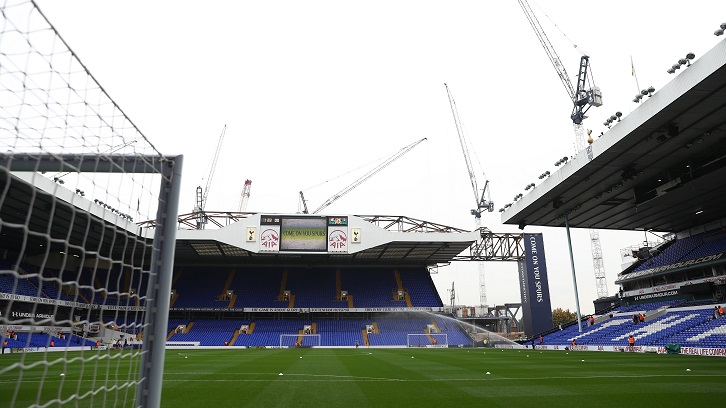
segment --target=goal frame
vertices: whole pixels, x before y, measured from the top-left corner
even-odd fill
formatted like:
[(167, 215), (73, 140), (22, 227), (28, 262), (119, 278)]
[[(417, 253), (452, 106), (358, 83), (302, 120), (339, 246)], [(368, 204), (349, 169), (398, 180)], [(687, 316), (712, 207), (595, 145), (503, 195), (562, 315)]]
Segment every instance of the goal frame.
[[(283, 338), (295, 338), (294, 343), (298, 338), (303, 337), (303, 347), (320, 347), (322, 344), (322, 338), (320, 334), (280, 334), (280, 341), (279, 346), (280, 348), (289, 347), (294, 347), (289, 345), (283, 345)], [(305, 340), (310, 338), (318, 338), (318, 345), (308, 345)]]
[[(448, 333), (408, 333), (406, 339), (406, 346), (410, 348), (411, 347), (425, 347), (430, 348), (434, 347), (441, 348), (445, 348), (449, 346), (448, 339)], [(415, 337), (418, 338), (425, 338), (425, 341), (420, 342), (416, 342), (416, 344), (412, 344), (411, 339)], [(429, 342), (428, 337), (435, 338), (438, 342), (434, 345), (430, 340)], [(443, 337), (443, 343), (441, 340)]]
[(0, 153), (0, 167), (13, 172), (67, 172), (124, 173), (130, 174), (147, 173), (158, 174), (163, 178), (159, 188), (155, 228), (153, 237), (150, 269), (144, 318), (144, 335), (140, 365), (140, 374), (136, 394), (137, 406), (149, 407), (160, 406), (170, 297), (177, 230), (178, 204), (180, 195), (183, 156), (139, 155), (108, 155), (101, 158), (97, 155), (89, 154), (80, 155), (26, 154)]

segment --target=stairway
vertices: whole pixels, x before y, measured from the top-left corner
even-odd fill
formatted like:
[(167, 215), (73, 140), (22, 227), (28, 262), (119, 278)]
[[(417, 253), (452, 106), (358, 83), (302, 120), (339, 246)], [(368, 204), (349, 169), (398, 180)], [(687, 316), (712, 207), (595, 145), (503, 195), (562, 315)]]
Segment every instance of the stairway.
[(405, 292), (404, 293), (404, 298), (408, 307), (413, 307), (411, 301), (410, 296), (405, 290), (403, 286), (399, 271), (398, 269), (394, 269), (394, 274), (396, 281), (398, 289), (396, 290)]
[(364, 329), (362, 329), (361, 332), (363, 338), (364, 344), (365, 345), (370, 345), (367, 331)]
[(235, 343), (240, 333), (240, 331), (238, 328), (233, 334), (232, 338), (229, 343), (229, 346), (233, 346)]
[(188, 334), (195, 322), (193, 321), (186, 325), (186, 329), (184, 330), (184, 334)]
[(233, 280), (235, 276), (235, 270), (233, 269), (230, 273), (228, 277), (224, 287), (222, 291), (223, 294), (226, 294), (230, 287)]
[(336, 296), (339, 301), (341, 298), (341, 276), (340, 269), (336, 269), (335, 275), (336, 281)]
[(233, 308), (237, 298), (237, 295), (235, 294), (233, 294), (232, 297), (229, 302), (227, 306), (227, 308)]
[(288, 271), (286, 267), (283, 272), (278, 297), (279, 302), (284, 300), (284, 294), (286, 286), (287, 276), (288, 278)]
[(349, 294), (347, 298), (348, 308), (354, 308), (354, 306), (353, 295), (351, 295)]
[(175, 302), (178, 298), (179, 297), (179, 293), (176, 293), (172, 296), (169, 307), (172, 308)]

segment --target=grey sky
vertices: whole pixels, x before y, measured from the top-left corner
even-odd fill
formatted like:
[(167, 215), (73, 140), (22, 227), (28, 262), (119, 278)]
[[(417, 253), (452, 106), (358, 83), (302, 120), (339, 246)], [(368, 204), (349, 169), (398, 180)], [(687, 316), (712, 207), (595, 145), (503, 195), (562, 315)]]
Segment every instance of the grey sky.
[[(248, 211), (298, 212), (298, 191), (303, 189), (313, 209), (363, 173), (340, 175), (391, 153), (426, 136), (425, 142), (331, 206), (327, 213), (404, 215), (463, 228), (473, 228), (473, 198), (443, 83), (449, 84), (471, 144), (469, 148), (477, 171), (486, 173), (497, 210), (546, 170), (555, 171), (554, 162), (574, 151), (570, 101), (517, 2), (441, 1), (294, 2), (82, 1), (65, 2), (38, 0), (39, 6), (91, 72), (144, 133), (162, 152), (186, 155), (180, 213), (192, 212), (196, 185), (204, 186), (222, 126), (228, 127), (209, 197), (208, 210), (235, 210), (245, 178), (253, 181)], [(637, 107), (631, 100), (638, 90), (630, 70), (632, 56), (640, 88), (659, 87), (675, 77), (665, 70), (690, 51), (698, 57), (722, 39), (711, 34), (726, 18), (726, 2), (699, 0), (675, 3), (656, 1), (563, 2), (550, 0), (531, 3), (570, 75), (576, 75), (581, 49), (589, 53), (595, 80), (604, 93), (604, 106), (592, 109), (584, 125), (600, 135), (604, 119), (619, 110), (626, 115)], [(553, 307), (575, 308), (564, 229), (529, 227), (525, 231), (544, 232)], [(433, 277), (444, 301), (454, 280), (461, 304), (478, 304), (478, 277), (476, 264), (453, 264)], [(588, 230), (574, 230), (575, 256), (583, 313), (591, 311), (595, 291)], [(487, 264), (490, 305), (519, 301), (515, 264)], [(619, 249), (643, 241), (643, 232), (602, 232), (601, 236), (610, 293), (620, 265)], [(515, 226), (501, 226), (498, 212), (483, 216), (483, 224), (495, 231), (517, 231)], [(560, 27), (554, 27), (543, 11)]]

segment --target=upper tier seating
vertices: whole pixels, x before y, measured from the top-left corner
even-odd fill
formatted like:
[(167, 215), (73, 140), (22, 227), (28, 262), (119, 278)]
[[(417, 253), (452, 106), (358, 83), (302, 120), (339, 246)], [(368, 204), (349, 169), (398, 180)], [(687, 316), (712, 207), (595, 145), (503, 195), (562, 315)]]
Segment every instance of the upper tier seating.
[[(348, 308), (348, 301), (337, 300), (336, 281), (336, 270), (331, 268), (280, 268), (236, 268), (229, 288), (236, 296), (233, 307), (238, 308), (287, 308), (290, 302), (281, 299), (282, 290), (287, 290), (294, 296), (293, 307)], [(349, 291), (354, 308), (407, 307), (407, 301), (393, 298), (399, 287), (392, 268), (351, 268), (340, 270), (340, 289)], [(232, 269), (227, 268), (192, 268), (188, 267), (176, 271), (174, 288), (178, 296), (173, 308), (223, 308), (229, 306), (230, 300), (219, 300)], [(412, 307), (439, 307), (443, 305), (429, 274), (425, 268), (401, 269), (400, 274), (403, 289), (410, 295)]]

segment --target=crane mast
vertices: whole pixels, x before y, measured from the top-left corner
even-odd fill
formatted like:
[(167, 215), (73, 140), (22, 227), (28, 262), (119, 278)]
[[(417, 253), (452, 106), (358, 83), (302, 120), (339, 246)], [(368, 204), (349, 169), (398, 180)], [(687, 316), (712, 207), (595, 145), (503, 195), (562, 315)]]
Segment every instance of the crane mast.
[(221, 149), (222, 144), (226, 131), (226, 124), (225, 124), (219, 138), (215, 153), (210, 167), (210, 171), (205, 188), (198, 186), (196, 190), (196, 204), (194, 209), (194, 213), (197, 213), (197, 229), (203, 229), (207, 222), (206, 216), (204, 211), (212, 181)]
[(469, 154), (468, 147), (462, 125), (457, 111), (456, 104), (447, 84), (444, 84), (446, 90), (455, 124), (460, 143), (464, 157), (468, 173), (474, 196), (476, 207), (470, 211), (477, 219), (481, 217), (481, 213), (485, 210), (491, 213), (494, 209), (493, 202), (487, 199), (486, 196), (489, 180), (485, 180), (485, 185), (480, 194), (476, 177)]
[[(469, 211), (475, 218), (475, 230), (481, 230), (481, 213), (484, 211), (493, 212), (494, 208), (494, 203), (486, 198), (489, 180), (486, 180), (480, 196), (478, 185), (469, 154), (468, 148), (464, 131), (456, 108), (456, 104), (447, 84), (444, 84), (446, 89), (459, 140), (461, 145), (475, 200), (475, 208)], [(488, 303), (487, 299), (486, 276), (483, 262), (478, 261), (479, 283), (480, 306), (486, 307)]]
[(573, 122), (576, 139), (575, 148), (577, 154), (584, 149), (585, 145), (584, 133), (582, 127), (582, 123), (586, 116), (587, 111), (593, 106), (597, 107), (602, 105), (602, 94), (599, 88), (594, 85), (588, 89), (589, 78), (587, 74), (590, 69), (589, 62), (589, 56), (585, 55), (581, 56), (578, 74), (577, 86), (574, 87), (564, 66), (533, 11), (532, 10), (527, 0), (518, 0), (520, 5), (556, 72), (567, 92), (569, 97), (573, 104), (572, 111), (570, 117)]
[(240, 199), (240, 203), (238, 207), (238, 212), (242, 212), (246, 211), (251, 191), (251, 180), (247, 179), (244, 184), (243, 189), (241, 193)]
[[(589, 58), (586, 54), (581, 56), (578, 74), (577, 87), (573, 87), (565, 68), (531, 8), (527, 0), (518, 0), (518, 1), (535, 33), (557, 73), (574, 105), (570, 117), (572, 119), (575, 136), (575, 154), (585, 149), (585, 137), (582, 123), (589, 108), (593, 106), (598, 107), (602, 105), (602, 94), (599, 88), (593, 85), (590, 89), (587, 89), (588, 83)], [(590, 229), (591, 249), (598, 298), (607, 297), (608, 293), (605, 276), (599, 232), (594, 229)]]
[[(394, 162), (402, 156), (427, 139), (423, 138), (401, 149), (383, 161), (383, 162), (367, 173), (359, 178), (351, 184), (340, 191), (327, 200), (311, 213), (315, 215), (370, 178)], [(302, 212), (306, 214), (308, 213), (306, 201), (301, 190), (300, 197), (304, 208)]]

